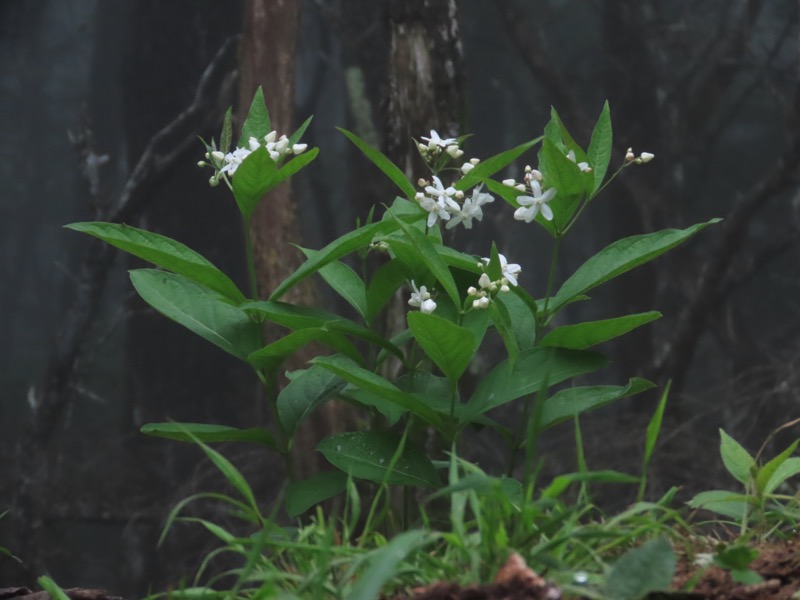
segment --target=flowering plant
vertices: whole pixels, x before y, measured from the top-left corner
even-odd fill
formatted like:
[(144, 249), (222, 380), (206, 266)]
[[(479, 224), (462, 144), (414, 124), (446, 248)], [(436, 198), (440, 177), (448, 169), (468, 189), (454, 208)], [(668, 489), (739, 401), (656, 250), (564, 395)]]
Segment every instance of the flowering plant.
[[(376, 416), (374, 429), (339, 433), (320, 441), (317, 447), (333, 468), (306, 481), (290, 481), (286, 509), (293, 517), (343, 490), (351, 478), (385, 484), (440, 489), (446, 478), (419, 442), (418, 430), (434, 432), (451, 452), (454, 468), (460, 436), (470, 425), (497, 429), (512, 447), (509, 473), (514, 473), (520, 451), (531, 453), (536, 432), (589, 410), (652, 388), (653, 384), (637, 377), (617, 386), (573, 386), (551, 393), (552, 387), (605, 366), (606, 359), (591, 348), (661, 317), (654, 311), (552, 328), (553, 318), (569, 303), (584, 300), (590, 289), (655, 258), (715, 221), (624, 238), (599, 251), (555, 289), (554, 267), (539, 300), (522, 287), (524, 257), (501, 254), (495, 244), (486, 248), (487, 257), (470, 256), (444, 243), (441, 228), (475, 227), (497, 196), (510, 205), (514, 218), (527, 224), (535, 222), (554, 238), (554, 265), (561, 240), (608, 182), (626, 167), (651, 160), (653, 155), (627, 153), (620, 169), (607, 178), (612, 149), (610, 110), (604, 105), (586, 151), (574, 141), (554, 109), (542, 136), (485, 160), (462, 160), (464, 138), (441, 138), (435, 130), (416, 143), (429, 172), (414, 183), (387, 158), (351, 132), (341, 130), (401, 191), (378, 221), (372, 219), (317, 251), (305, 250), (307, 260), (262, 300), (257, 298), (252, 252), (247, 241), (253, 298), (248, 297), (225, 274), (199, 254), (174, 239), (122, 224), (98, 222), (71, 224), (69, 228), (93, 235), (160, 268), (131, 270), (132, 285), (151, 307), (250, 365), (266, 387), (275, 419), (266, 427), (239, 429), (219, 425), (160, 423), (143, 426), (144, 433), (175, 439), (209, 441), (246, 440), (262, 444), (284, 456), (291, 479), (293, 438), (299, 426), (317, 407), (334, 398), (345, 400)], [(231, 151), (231, 114), (228, 110), (218, 148), (212, 139), (201, 165), (212, 168), (211, 185), (224, 182), (232, 192), (248, 231), (252, 212), (268, 191), (313, 161), (319, 151), (299, 142), (309, 120), (289, 137), (274, 132), (260, 89), (247, 115), (237, 147)], [(315, 273), (352, 306), (358, 318), (352, 319), (316, 307), (292, 305), (281, 300), (289, 289)], [(462, 377), (479, 352), (490, 329), (499, 333), (505, 352), (470, 390)], [(398, 331), (381, 331), (377, 319), (398, 292), (407, 294), (405, 327)], [(331, 349), (281, 380), (283, 363), (295, 352), (313, 341)], [(526, 167), (523, 181), (496, 181), (493, 176), (539, 144), (536, 168)], [(510, 430), (491, 419), (491, 411), (512, 402), (523, 402), (523, 418)], [(384, 255), (379, 267), (363, 278), (341, 259), (354, 254), (364, 260), (370, 252)], [(265, 345), (262, 332), (265, 322), (286, 330), (278, 340)]]

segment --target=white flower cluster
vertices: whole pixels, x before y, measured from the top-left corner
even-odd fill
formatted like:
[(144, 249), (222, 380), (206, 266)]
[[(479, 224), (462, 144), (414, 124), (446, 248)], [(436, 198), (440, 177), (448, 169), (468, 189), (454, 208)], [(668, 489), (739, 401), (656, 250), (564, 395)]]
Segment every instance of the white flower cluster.
[(277, 162), (287, 155), (300, 154), (307, 149), (307, 144), (292, 144), (286, 135), (277, 136), (277, 132), (273, 130), (260, 140), (252, 136), (248, 138), (248, 148), (240, 147), (231, 152), (226, 153), (216, 150), (206, 153), (206, 158), (211, 161), (217, 172), (212, 178), (212, 182), (218, 181), (220, 174), (233, 175), (241, 163), (253, 152), (264, 146), (273, 160)]
[(432, 227), (439, 221), (447, 221), (446, 229), (450, 229), (462, 222), (466, 229), (471, 229), (473, 219), (481, 221), (483, 217), (482, 205), (495, 201), (490, 194), (482, 192), (482, 185), (473, 188), (471, 196), (465, 197), (463, 191), (457, 190), (451, 186), (445, 188), (438, 176), (432, 176), (432, 183), (420, 179), (420, 185), (424, 185), (424, 192), (417, 193), (415, 198), (421, 207), (429, 213), (427, 226)]
[(545, 220), (552, 221), (554, 214), (548, 203), (556, 196), (556, 188), (551, 188), (543, 192), (541, 184), (543, 177), (540, 171), (526, 165), (525, 170), (524, 183), (518, 183), (513, 179), (503, 180), (503, 184), (524, 192), (530, 192), (531, 196), (525, 195), (517, 196), (516, 201), (521, 205), (514, 213), (514, 219), (531, 223), (540, 212)]
[(457, 138), (441, 138), (435, 130), (431, 130), (430, 137), (420, 136), (425, 143), (418, 143), (418, 148), (424, 159), (429, 162), (438, 157), (444, 152), (452, 158), (460, 158), (464, 153), (459, 147)]
[[(468, 295), (474, 298), (472, 302), (472, 308), (477, 309), (484, 309), (488, 308), (492, 297), (498, 293), (506, 293), (510, 291), (509, 284), (515, 286), (518, 284), (518, 277), (522, 270), (520, 264), (509, 263), (504, 255), (500, 254), (498, 256), (500, 261), (502, 276), (499, 280), (492, 281), (486, 272), (482, 273), (478, 281), (480, 289), (473, 287), (467, 288)], [(490, 258), (482, 258), (482, 262), (477, 265), (484, 269), (490, 262)]]
[(431, 294), (424, 285), (418, 288), (413, 280), (411, 282), (412, 292), (408, 304), (413, 307), (419, 308), (422, 313), (431, 314), (436, 309), (437, 305), (435, 301), (431, 298)]

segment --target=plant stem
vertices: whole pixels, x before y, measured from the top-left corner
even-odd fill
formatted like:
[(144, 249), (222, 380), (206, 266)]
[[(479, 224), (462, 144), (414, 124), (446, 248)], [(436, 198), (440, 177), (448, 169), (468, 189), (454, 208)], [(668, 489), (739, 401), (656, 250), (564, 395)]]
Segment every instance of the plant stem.
[(255, 265), (253, 247), (250, 230), (250, 218), (243, 218), (245, 245), (248, 272), (251, 297), (255, 300), (259, 300), (258, 288)]
[(548, 277), (543, 310), (542, 311), (542, 317), (537, 319), (536, 343), (540, 338), (541, 330), (548, 319), (547, 311), (555, 280), (559, 255), (561, 239), (561, 235), (558, 235), (555, 239)]

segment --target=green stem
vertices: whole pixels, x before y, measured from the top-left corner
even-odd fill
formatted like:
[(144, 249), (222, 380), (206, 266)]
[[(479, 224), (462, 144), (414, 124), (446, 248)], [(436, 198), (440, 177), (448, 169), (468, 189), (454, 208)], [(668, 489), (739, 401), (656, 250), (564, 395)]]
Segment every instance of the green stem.
[(536, 340), (540, 340), (540, 332), (547, 320), (548, 314), (547, 314), (550, 297), (554, 286), (561, 241), (562, 237), (558, 235), (555, 240), (551, 261), (547, 284), (543, 309), (541, 318), (537, 318), (537, 323)]
[(250, 218), (243, 218), (245, 245), (248, 272), (251, 295), (254, 300), (258, 300), (259, 298), (253, 247), (250, 229)]

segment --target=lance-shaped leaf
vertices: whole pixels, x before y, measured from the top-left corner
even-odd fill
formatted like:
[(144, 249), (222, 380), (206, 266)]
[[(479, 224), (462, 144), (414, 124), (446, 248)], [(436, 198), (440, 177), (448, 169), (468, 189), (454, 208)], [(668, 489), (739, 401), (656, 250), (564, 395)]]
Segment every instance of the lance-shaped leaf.
[(409, 200), (414, 198), (416, 191), (415, 187), (407, 178), (402, 170), (393, 163), (381, 152), (373, 148), (365, 141), (353, 133), (342, 128), (336, 128), (342, 133), (372, 162), (398, 187)]
[(668, 229), (648, 234), (627, 237), (610, 244), (585, 262), (574, 274), (567, 279), (549, 303), (552, 314), (567, 303), (591, 289), (636, 267), (652, 260), (683, 242), (709, 225), (719, 222), (721, 219), (712, 219), (708, 222), (696, 224), (684, 230)]
[(306, 328), (291, 332), (272, 343), (251, 353), (247, 358), (248, 362), (255, 367), (271, 371), (276, 369), (290, 356), (301, 348), (314, 341), (319, 341), (358, 362), (362, 360), (359, 351), (342, 335), (324, 326), (318, 327)]
[(375, 272), (370, 281), (366, 293), (367, 309), (366, 322), (371, 324), (376, 316), (391, 299), (406, 280), (405, 272), (402, 264), (397, 260), (393, 259), (383, 265)]
[(395, 217), (395, 221), (399, 226), (413, 245), (415, 251), (421, 258), (424, 263), (442, 286), (456, 307), (460, 305), (460, 299), (457, 287), (450, 271), (441, 255), (437, 252), (437, 248), (426, 234), (414, 227), (412, 227), (402, 221), (399, 217)]
[(318, 365), (314, 365), (310, 368), (294, 374), (291, 380), (279, 393), (276, 404), (279, 419), (284, 429), (291, 437), (299, 425), (317, 407), (341, 392), (347, 384), (344, 380), (328, 370)]
[(467, 404), (460, 411), (461, 421), (467, 423), (491, 409), (527, 395), (537, 393), (546, 386), (551, 386), (573, 377), (597, 370), (607, 364), (607, 359), (601, 355), (593, 352), (538, 347), (521, 353), (512, 367), (510, 360), (504, 360), (494, 368), (481, 380)]
[(441, 370), (450, 381), (455, 384), (471, 361), (477, 349), (477, 341), (475, 335), (468, 329), (456, 325), (447, 320), (432, 314), (426, 314), (416, 311), (408, 313), (407, 319), (409, 327), (417, 342), (426, 354)]
[(266, 320), (288, 328), (297, 330), (307, 328), (324, 328), (358, 338), (380, 346), (399, 358), (404, 359), (403, 352), (393, 343), (360, 324), (330, 312), (315, 308), (274, 301), (255, 301), (242, 304), (241, 308), (254, 313)]
[(608, 101), (606, 101), (593, 130), (587, 154), (589, 163), (592, 168), (592, 172), (594, 179), (594, 185), (590, 195), (593, 196), (601, 187), (607, 171), (611, 156), (612, 146), (612, 130), (610, 112)]
[(250, 318), (244, 310), (221, 300), (215, 292), (190, 280), (182, 275), (150, 269), (138, 269), (130, 272), (132, 283), (139, 294), (148, 304), (167, 317), (180, 324), (229, 353), (244, 360), (261, 345), (261, 334), (259, 324)]
[(353, 477), (364, 479), (377, 483), (438, 488), (441, 484), (441, 478), (428, 457), (407, 440), (401, 454), (395, 462), (394, 458), (401, 440), (400, 436), (391, 432), (364, 431), (338, 434), (324, 440), (318, 444), (317, 450), (322, 453), (329, 462)]
[(720, 437), (720, 452), (723, 463), (727, 470), (733, 477), (746, 486), (749, 486), (751, 479), (755, 474), (756, 463), (754, 458), (734, 439), (727, 434), (721, 429), (719, 429)]
[(483, 160), (453, 185), (458, 190), (464, 191), (468, 189), (493, 175), (515, 160), (533, 146), (541, 141), (542, 137), (540, 137), (498, 154)]
[(382, 596), (381, 591), (388, 582), (396, 577), (400, 571), (400, 565), (411, 552), (423, 546), (435, 538), (430, 533), (424, 530), (417, 529), (401, 533), (392, 539), (388, 544), (370, 552), (367, 559), (369, 567), (356, 578), (356, 583), (348, 595), (348, 600), (373, 600)]
[(315, 357), (311, 362), (321, 366), (336, 374), (345, 380), (363, 389), (379, 395), (408, 410), (436, 428), (440, 428), (442, 424), (442, 416), (428, 405), (424, 400), (415, 395), (404, 392), (384, 378), (359, 366), (351, 360), (343, 356), (334, 355)]
[[(338, 238), (320, 250), (314, 257), (310, 258), (300, 265), (297, 270), (284, 280), (271, 294), (270, 300), (278, 300), (292, 287), (310, 275), (318, 271), (329, 263), (370, 244), (377, 235), (389, 233), (398, 229), (399, 225), (396, 220), (387, 220), (363, 226)], [(414, 217), (418, 220), (424, 218), (423, 214)]]
[(293, 519), (299, 516), (312, 507), (344, 491), (346, 486), (348, 477), (343, 471), (337, 470), (317, 473), (306, 480), (291, 483), (287, 489), (286, 502), (286, 510), (289, 517)]
[(617, 337), (662, 317), (661, 313), (654, 311), (640, 313), (609, 319), (581, 323), (557, 328), (550, 332), (541, 340), (540, 345), (576, 349), (584, 349)]
[[(355, 271), (347, 265), (337, 260), (329, 263), (318, 271), (329, 286), (351, 305), (357, 311), (361, 317), (366, 319), (367, 313), (367, 302), (366, 289), (364, 283)], [(303, 248), (299, 248), (308, 258), (312, 258), (319, 254), (319, 251)]]
[(234, 427), (211, 424), (162, 422), (160, 423), (151, 423), (143, 425), (140, 430), (144, 434), (156, 437), (187, 442), (194, 442), (198, 440), (204, 442), (226, 442), (239, 441), (259, 443), (273, 449), (275, 445), (272, 434), (262, 428), (239, 429)]
[(587, 411), (601, 407), (622, 398), (632, 396), (653, 388), (655, 384), (647, 380), (639, 378), (631, 378), (626, 386), (599, 386), (577, 387), (568, 388), (560, 391), (544, 401), (540, 419), (541, 428), (546, 428), (574, 417)]
[(172, 272), (180, 274), (217, 292), (237, 303), (244, 301), (245, 297), (229, 277), (201, 255), (179, 242), (168, 237), (122, 224), (103, 222), (85, 222), (69, 224), (64, 227), (96, 237), (115, 247)]
[(241, 135), (237, 147), (247, 147), (248, 141), (250, 137), (254, 137), (263, 143), (263, 138), (271, 131), (271, 124), (268, 110), (265, 101), (262, 87), (260, 85), (255, 93), (243, 125)]

